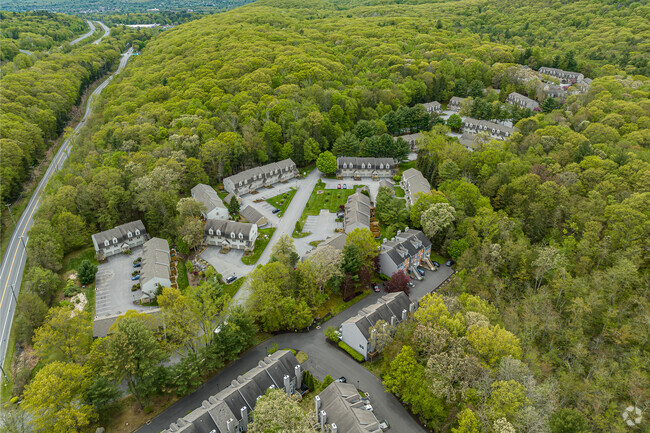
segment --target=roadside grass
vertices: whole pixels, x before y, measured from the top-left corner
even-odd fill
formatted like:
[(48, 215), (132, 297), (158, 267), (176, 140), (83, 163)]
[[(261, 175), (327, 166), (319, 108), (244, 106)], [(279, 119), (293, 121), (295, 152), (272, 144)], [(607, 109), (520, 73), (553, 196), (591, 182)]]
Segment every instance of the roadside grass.
[(304, 175), (309, 175), (316, 167), (316, 163), (314, 162), (309, 164), (304, 167), (298, 168), (298, 172), (302, 175), (304, 173), (306, 174)]
[(0, 388), (0, 406), (2, 406), (12, 398), (13, 392), (13, 386), (12, 365), (15, 354), (15, 321), (13, 321), (11, 330), (9, 336), (5, 358), (2, 367), (7, 378), (3, 376), (0, 380), (3, 384)]
[(297, 189), (292, 187), (287, 193), (283, 193), (276, 196), (270, 198), (265, 201), (270, 204), (281, 211), (277, 213), (277, 217), (282, 217), (292, 200), (297, 190)]
[(187, 274), (187, 270), (185, 261), (180, 258), (177, 262), (177, 284), (180, 291), (182, 292), (189, 287), (189, 279)]
[(230, 298), (234, 297), (234, 296), (241, 287), (245, 281), (246, 277), (245, 276), (239, 278), (232, 283), (230, 284), (224, 284), (224, 294), (229, 296)]
[(443, 264), (449, 259), (447, 258), (446, 258), (433, 251), (432, 251), (430, 255), (430, 260), (432, 261), (436, 261), (441, 264)]
[(309, 242), (309, 245), (313, 247), (317, 247), (321, 242), (324, 242), (321, 240), (317, 240)]
[(399, 198), (405, 197), (405, 191), (399, 186), (395, 185), (395, 196)]
[(267, 246), (276, 229), (275, 227), (271, 227), (273, 228), (260, 229), (258, 237), (255, 243), (254, 251), (248, 256), (242, 256), (241, 260), (244, 264), (248, 265), (252, 265), (256, 263)]
[(152, 398), (150, 403), (146, 407), (147, 411), (141, 410), (134, 397), (130, 395), (122, 399), (110, 409), (108, 416), (108, 421), (106, 426), (106, 431), (118, 433), (129, 433), (146, 424), (146, 422), (154, 418), (158, 415), (163, 412), (182, 397), (175, 394), (164, 394)]

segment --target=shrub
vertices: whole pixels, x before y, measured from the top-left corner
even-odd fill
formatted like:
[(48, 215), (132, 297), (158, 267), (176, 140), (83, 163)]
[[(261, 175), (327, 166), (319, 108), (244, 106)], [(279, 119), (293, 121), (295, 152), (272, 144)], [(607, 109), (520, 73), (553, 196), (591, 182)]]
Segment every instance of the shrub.
[(394, 174), (393, 179), (395, 182), (400, 182), (401, 178), (401, 175), (395, 175)]
[(275, 343), (268, 349), (268, 353), (269, 355), (274, 353), (277, 352), (279, 347), (277, 343)]
[(186, 268), (188, 273), (192, 274), (194, 272), (194, 268), (193, 263), (189, 260), (187, 260), (186, 263)]
[(357, 361), (360, 362), (364, 362), (365, 360), (364, 356), (342, 341), (339, 341), (338, 345)]
[(389, 281), (390, 279), (390, 277), (385, 274), (381, 273), (380, 272), (379, 277), (380, 279), (384, 281)]
[(339, 333), (336, 329), (331, 326), (329, 326), (324, 332), (326, 337), (333, 342), (339, 342), (340, 338)]
[(18, 396), (15, 396), (10, 399), (10, 403), (14, 404), (18, 402), (19, 398)]
[(329, 374), (327, 375), (326, 375), (323, 381), (323, 388), (325, 388), (330, 385), (330, 384), (334, 382), (334, 380)]
[(302, 232), (303, 226), (303, 224), (301, 220), (297, 220), (295, 224), (295, 231), (298, 233)]
[(77, 271), (78, 277), (80, 282), (84, 285), (92, 283), (95, 279), (95, 277), (97, 270), (97, 266), (92, 263), (88, 260), (83, 260), (80, 265)]
[(68, 280), (68, 282), (65, 288), (64, 289), (64, 293), (65, 297), (72, 297), (77, 294), (80, 290), (80, 288), (75, 284), (73, 280)]

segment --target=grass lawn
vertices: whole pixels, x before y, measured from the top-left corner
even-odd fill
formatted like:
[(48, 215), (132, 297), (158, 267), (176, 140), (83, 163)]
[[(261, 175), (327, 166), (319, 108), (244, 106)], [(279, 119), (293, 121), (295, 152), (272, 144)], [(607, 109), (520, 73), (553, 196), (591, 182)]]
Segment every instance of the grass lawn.
[(405, 193), (403, 189), (400, 187), (396, 185), (395, 188), (395, 196), (399, 198), (405, 197)]
[[(325, 189), (325, 184), (319, 181), (312, 192), (301, 217), (301, 221), (306, 220), (306, 217), (312, 215), (318, 215), (321, 209), (326, 209), (333, 213), (338, 211), (340, 205), (344, 205), (350, 195), (354, 194), (356, 189), (364, 187), (361, 185), (355, 185), (353, 189)], [(317, 193), (322, 190), (321, 194)]]
[(292, 200), (297, 190), (292, 187), (288, 193), (283, 193), (268, 199), (265, 201), (267, 202), (276, 208), (281, 211), (277, 214), (279, 218), (282, 216), (288, 207)]
[(189, 279), (187, 274), (187, 270), (185, 261), (180, 258), (177, 262), (177, 284), (180, 291), (184, 291), (189, 285)]
[(95, 252), (94, 247), (91, 246), (72, 252), (66, 255), (63, 260), (63, 264), (62, 269), (59, 273), (62, 275), (69, 271), (75, 271), (80, 265), (83, 260), (89, 260), (92, 264), (97, 264), (95, 257)]
[(225, 284), (224, 287), (224, 294), (228, 295), (232, 298), (237, 292), (241, 287), (245, 281), (245, 277), (240, 277), (232, 283), (230, 284)]
[(416, 159), (412, 161), (407, 161), (400, 164), (399, 163), (399, 168), (402, 172), (410, 168), (415, 168), (417, 163)]
[(440, 255), (433, 251), (432, 251), (430, 255), (430, 260), (432, 261), (436, 261), (441, 264), (444, 264), (448, 259)]
[(313, 162), (304, 167), (298, 168), (298, 172), (302, 175), (303, 173), (307, 173), (305, 174), (308, 175), (316, 168), (316, 166), (315, 162)]
[(240, 259), (244, 264), (251, 265), (255, 264), (259, 259), (261, 255), (267, 246), (276, 228), (268, 228), (264, 229), (260, 229), (258, 237), (255, 243), (254, 251), (248, 256), (244, 256)]
[(365, 290), (359, 295), (347, 302), (343, 302), (342, 296), (337, 295), (333, 295), (322, 305), (315, 311), (314, 315), (317, 320), (324, 317), (330, 312), (334, 317), (348, 308), (366, 297), (373, 292), (370, 290)]

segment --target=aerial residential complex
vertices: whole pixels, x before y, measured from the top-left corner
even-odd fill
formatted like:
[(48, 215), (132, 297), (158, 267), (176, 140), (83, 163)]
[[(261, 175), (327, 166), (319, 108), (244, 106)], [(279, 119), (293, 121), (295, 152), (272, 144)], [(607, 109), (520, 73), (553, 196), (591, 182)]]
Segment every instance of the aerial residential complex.
[(467, 117), (462, 120), (462, 131), (475, 134), (482, 132), (488, 133), (493, 139), (504, 140), (509, 137), (515, 132), (515, 128), (489, 121), (476, 119)]
[(249, 169), (225, 178), (223, 181), (225, 190), (239, 196), (255, 191), (260, 188), (270, 186), (276, 183), (294, 178), (298, 175), (298, 171), (294, 162), (290, 159), (286, 159), (281, 161), (272, 163), (262, 166)]
[(317, 422), (321, 432), (340, 433), (382, 433), (379, 422), (373, 412), (367, 408), (367, 404), (361, 396), (355, 386), (349, 383), (333, 382), (324, 390), (319, 395), (314, 397)]
[(246, 223), (224, 220), (208, 219), (205, 224), (204, 233), (204, 244), (218, 246), (227, 249), (232, 249), (253, 250), (255, 242), (258, 235), (258, 228), (256, 224)]
[(211, 186), (204, 184), (199, 184), (190, 190), (192, 197), (204, 205), (206, 209), (202, 213), (203, 217), (207, 219), (229, 219), (229, 214), (228, 209), (215, 190)]
[(511, 92), (506, 99), (507, 103), (518, 106), (525, 109), (530, 109), (530, 111), (539, 110), (539, 103), (536, 101), (521, 94), (516, 92)]
[(370, 198), (360, 190), (349, 196), (345, 205), (344, 228), (345, 232), (349, 233), (357, 228), (362, 228), (369, 229), (371, 217), (371, 207)]
[(420, 171), (414, 168), (409, 168), (402, 173), (401, 185), (404, 190), (406, 199), (409, 205), (413, 205), (417, 200), (418, 193), (427, 193), (431, 191), (431, 186), (428, 180), (424, 177)]
[(172, 287), (170, 268), (171, 264), (170, 249), (167, 240), (159, 238), (153, 238), (143, 244), (143, 249), (141, 265), (140, 282), (143, 294), (151, 298), (155, 297), (157, 290), (163, 287)]
[(391, 158), (357, 157), (339, 157), (337, 160), (337, 174), (341, 177), (368, 178), (378, 179), (385, 177), (392, 177), (394, 173), (394, 169), (395, 161)]
[(96, 254), (100, 258), (107, 258), (113, 255), (127, 251), (143, 244), (149, 237), (141, 220), (126, 223), (111, 229), (92, 235), (92, 239)]

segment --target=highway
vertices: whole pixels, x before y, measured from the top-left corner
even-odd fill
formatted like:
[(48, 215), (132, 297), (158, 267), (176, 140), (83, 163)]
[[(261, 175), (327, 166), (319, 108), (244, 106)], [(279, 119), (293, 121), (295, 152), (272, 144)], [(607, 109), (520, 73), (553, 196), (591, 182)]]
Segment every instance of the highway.
[(98, 39), (91, 44), (96, 45), (97, 45), (106, 37), (110, 34), (110, 29), (106, 25), (99, 21), (96, 22), (103, 28), (104, 32), (104, 34)]
[[(0, 304), (0, 353), (2, 361), (0, 365), (4, 364), (11, 327), (26, 261), (26, 247), (29, 230), (33, 223), (33, 217), (39, 206), (44, 189), (54, 174), (60, 170), (68, 156), (71, 145), (71, 140), (80, 129), (84, 127), (92, 110), (92, 101), (112, 80), (115, 75), (119, 74), (126, 65), (133, 52), (132, 47), (122, 55), (118, 69), (92, 92), (88, 100), (83, 118), (75, 128), (72, 136), (65, 140), (57, 152), (43, 177), (37, 187), (14, 229), (1, 263), (0, 272), (1, 291)], [(4, 379), (4, 375), (0, 379), (0, 384)]]
[(89, 32), (70, 42), (70, 45), (74, 45), (80, 42), (84, 39), (90, 36), (94, 33), (96, 29), (94, 25), (91, 21), (88, 20), (86, 21), (90, 28)]

